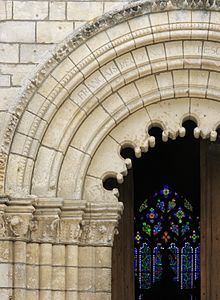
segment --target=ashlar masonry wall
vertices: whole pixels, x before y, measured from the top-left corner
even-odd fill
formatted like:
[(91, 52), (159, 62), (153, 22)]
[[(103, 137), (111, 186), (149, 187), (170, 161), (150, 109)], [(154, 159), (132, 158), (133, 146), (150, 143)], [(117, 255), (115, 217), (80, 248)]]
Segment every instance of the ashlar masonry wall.
[(0, 0), (0, 114), (7, 110), (13, 105), (22, 84), (35, 67), (42, 59), (56, 44), (60, 42), (80, 26), (86, 22), (94, 18), (115, 7), (121, 6), (127, 2), (91, 1), (68, 1), (64, 0), (58, 1), (45, 0), (41, 1), (18, 1)]

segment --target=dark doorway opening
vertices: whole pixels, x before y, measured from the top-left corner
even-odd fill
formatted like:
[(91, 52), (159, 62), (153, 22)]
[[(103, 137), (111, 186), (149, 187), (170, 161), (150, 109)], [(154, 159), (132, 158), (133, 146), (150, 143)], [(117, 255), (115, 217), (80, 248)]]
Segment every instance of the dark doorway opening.
[[(165, 185), (169, 186), (169, 190), (176, 192), (181, 196), (173, 212), (177, 213), (180, 206), (184, 206), (184, 198), (193, 207), (193, 211), (190, 215), (191, 221), (196, 223), (195, 219), (200, 215), (200, 141), (195, 139), (193, 135), (193, 131), (195, 124), (188, 120), (184, 125), (187, 133), (185, 137), (174, 140), (170, 140), (165, 143), (161, 141), (161, 130), (157, 128), (152, 128), (150, 134), (156, 136), (156, 147), (151, 149), (139, 159), (135, 158), (132, 149), (125, 149), (121, 152), (123, 157), (131, 157), (133, 166), (132, 172), (130, 172), (123, 185), (118, 187), (120, 191), (120, 201), (124, 202), (125, 210), (119, 228), (120, 235), (116, 237), (113, 250), (113, 263), (112, 300), (127, 300), (174, 299), (179, 300), (183, 299), (196, 300), (200, 299), (199, 276), (194, 273), (192, 276), (197, 276), (197, 280), (193, 280), (190, 288), (185, 285), (181, 287), (181, 258), (181, 253), (178, 254), (179, 264), (178, 274), (173, 274), (180, 279), (177, 280), (170, 275), (170, 280), (166, 274), (174, 271), (171, 267), (172, 255), (170, 248), (171, 243), (166, 244), (162, 238), (165, 231), (170, 230), (169, 219), (164, 220), (166, 229), (161, 229), (161, 233), (158, 234), (158, 240), (152, 242), (154, 237), (153, 228), (159, 222), (145, 224), (151, 226), (152, 237), (145, 229), (145, 237), (140, 235), (143, 240), (139, 247), (142, 247), (148, 237), (151, 242), (151, 267), (150, 274), (145, 274), (145, 280), (150, 280), (150, 285), (144, 289), (140, 287), (141, 273), (139, 256), (135, 265), (134, 262), (134, 249), (137, 249), (137, 238), (134, 242), (134, 237), (137, 237), (137, 231), (143, 227), (144, 220), (138, 219), (140, 216), (140, 208), (148, 197), (150, 200), (148, 209), (155, 208), (154, 212), (161, 216), (165, 214), (159, 213), (157, 207), (153, 207), (155, 192), (162, 191)], [(181, 237), (182, 223), (177, 222), (181, 219), (176, 218), (177, 224), (174, 225), (179, 225), (179, 235), (176, 244), (180, 252), (183, 247), (184, 241), (182, 236), (182, 245), (180, 245)], [(156, 270), (159, 275), (155, 281), (155, 266), (154, 261), (160, 256), (160, 271)], [(161, 237), (161, 249), (158, 257), (154, 255), (153, 250), (159, 242), (159, 237)], [(166, 236), (174, 237), (173, 232), (168, 232)], [(150, 212), (145, 210), (145, 217)], [(163, 282), (164, 276), (168, 281)], [(195, 264), (193, 261), (193, 267), (195, 272)], [(196, 247), (200, 241), (197, 239)], [(176, 284), (169, 285), (172, 281)], [(185, 216), (180, 220), (184, 221)], [(186, 208), (185, 213), (189, 213)], [(188, 217), (187, 222), (191, 222)], [(195, 256), (192, 257), (195, 262)], [(194, 233), (198, 236), (198, 232)]]

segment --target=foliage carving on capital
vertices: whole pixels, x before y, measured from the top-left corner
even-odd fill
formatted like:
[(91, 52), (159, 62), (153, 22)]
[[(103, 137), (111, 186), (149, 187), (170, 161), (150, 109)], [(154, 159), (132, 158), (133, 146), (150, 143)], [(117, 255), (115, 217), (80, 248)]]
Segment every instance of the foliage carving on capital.
[(123, 204), (119, 202), (114, 203), (92, 203), (88, 204), (87, 210), (85, 214), (84, 220), (82, 222), (82, 230), (81, 243), (89, 245), (104, 245), (111, 246), (113, 245), (114, 237), (117, 232), (118, 222), (121, 216), (123, 209)]
[(114, 236), (117, 232), (117, 222), (95, 222), (95, 221), (92, 223), (83, 223), (83, 229), (82, 234), (81, 241), (83, 244), (102, 245), (106, 245), (113, 246)]

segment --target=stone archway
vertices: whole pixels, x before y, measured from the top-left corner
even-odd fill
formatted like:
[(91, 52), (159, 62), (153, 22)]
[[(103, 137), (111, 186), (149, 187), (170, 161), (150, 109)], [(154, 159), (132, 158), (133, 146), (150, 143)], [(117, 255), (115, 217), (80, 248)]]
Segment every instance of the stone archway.
[(117, 190), (108, 191), (103, 188), (103, 180), (111, 176), (116, 177), (120, 184), (131, 165), (131, 160), (120, 157), (120, 148), (125, 145), (133, 145), (137, 157), (155, 144), (155, 138), (148, 135), (148, 128), (158, 124), (163, 130), (163, 140), (184, 136), (185, 130), (182, 126), (182, 122), (187, 119), (194, 119), (198, 125), (194, 133), (196, 137), (215, 139), (217, 135), (216, 130), (220, 122), (219, 64), (220, 16), (217, 5), (207, 2), (161, 2), (153, 3), (144, 1), (129, 4), (121, 10), (111, 12), (87, 24), (62, 43), (47, 61), (43, 62), (37, 71), (27, 84), (14, 109), (9, 112), (2, 124), (4, 129), (1, 147), (0, 188), (2, 194), (0, 207), (1, 217), (1, 252), (2, 294), (4, 298), (23, 299), (107, 299), (111, 299), (111, 248), (116, 227), (123, 209), (122, 204), (117, 201)]

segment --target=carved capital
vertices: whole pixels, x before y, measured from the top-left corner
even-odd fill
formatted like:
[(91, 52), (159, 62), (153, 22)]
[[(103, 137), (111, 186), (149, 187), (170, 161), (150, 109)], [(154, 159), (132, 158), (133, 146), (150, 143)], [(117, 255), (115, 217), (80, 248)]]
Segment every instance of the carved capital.
[(123, 204), (120, 202), (109, 203), (108, 204), (104, 203), (103, 204), (99, 203), (91, 203), (87, 204), (87, 206), (83, 222), (82, 223), (82, 230), (81, 243), (88, 245), (97, 245), (101, 246), (102, 245), (113, 246), (114, 236), (117, 233), (118, 221), (120, 219), (123, 209)]
[(15, 199), (8, 201), (7, 206), (6, 208), (5, 206), (5, 214), (1, 216), (1, 224), (2, 232), (3, 236), (7, 235), (14, 238), (23, 239), (29, 239), (31, 230), (31, 226), (30, 225), (33, 218), (33, 213), (35, 209), (34, 208), (32, 204), (32, 201), (25, 199)]
[(31, 239), (35, 241), (42, 242), (58, 242), (59, 240), (60, 222), (60, 217), (61, 209), (63, 202), (64, 201), (60, 198), (41, 198), (36, 201), (35, 206), (36, 211), (35, 212), (33, 222), (33, 227), (31, 235)]
[(74, 243), (72, 242), (78, 243), (81, 237), (82, 233), (82, 221), (86, 205), (87, 204), (83, 201), (82, 201), (65, 200), (62, 209), (61, 217), (60, 236), (60, 240), (61, 242), (70, 243)]

